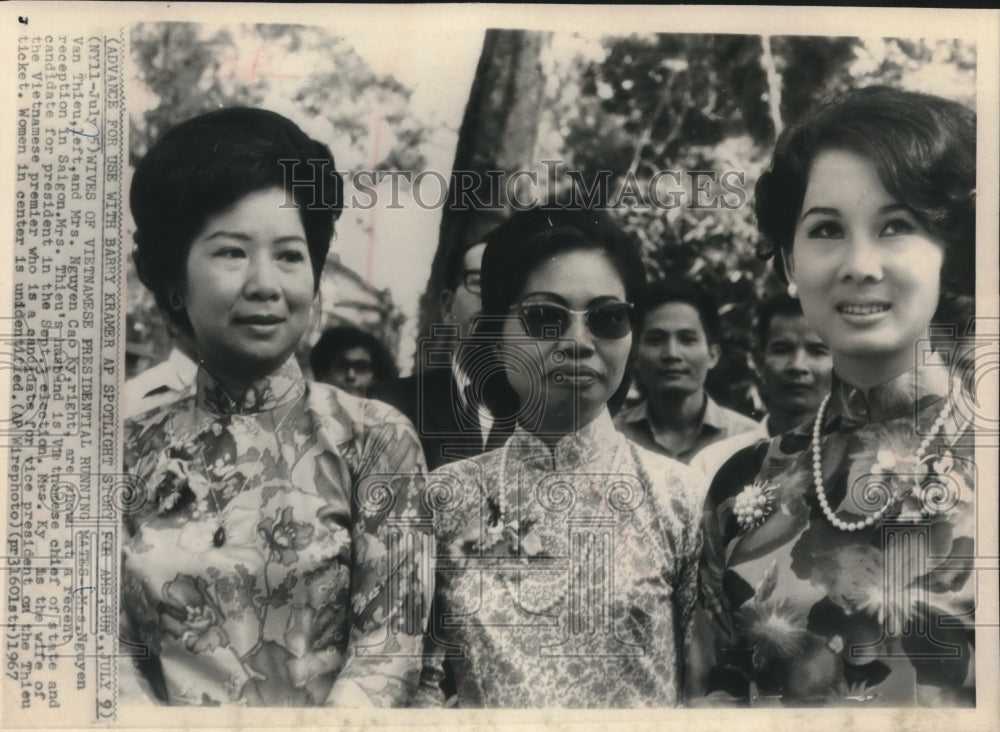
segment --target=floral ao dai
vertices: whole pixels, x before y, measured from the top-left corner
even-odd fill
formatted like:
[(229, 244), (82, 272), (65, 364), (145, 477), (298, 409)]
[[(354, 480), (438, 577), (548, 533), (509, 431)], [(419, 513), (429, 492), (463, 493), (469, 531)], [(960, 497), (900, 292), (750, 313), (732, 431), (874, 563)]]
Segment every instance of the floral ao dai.
[(717, 659), (709, 688), (755, 703), (795, 705), (966, 706), (975, 701), (974, 606), (975, 469), (970, 422), (947, 398), (954, 389), (944, 364), (934, 360), (864, 393), (837, 380), (814, 437), (813, 419), (781, 436), (739, 452), (717, 473), (710, 490), (705, 526), (705, 606), (715, 617)]
[(446, 655), (454, 665), (459, 705), (497, 707), (601, 707), (672, 706), (680, 702), (681, 675), (680, 660), (695, 599), (699, 541), (698, 521), (704, 489), (695, 473), (679, 463), (636, 446), (615, 430), (606, 411), (595, 421), (558, 441), (553, 452), (536, 437), (518, 428), (501, 449), (435, 470), (427, 484), (439, 544), (434, 633), (422, 691), (433, 704), (442, 661)]
[(359, 400), (329, 386), (306, 382), (292, 358), (276, 372), (252, 385), (241, 404), (234, 404), (204, 370), (199, 372), (195, 395), (140, 415), (126, 425), (126, 465), (140, 487), (126, 515), (123, 566), (123, 648), (149, 649), (150, 659), (140, 662), (142, 688), (170, 704), (322, 705), (339, 704), (406, 705), (418, 683), (420, 642), (430, 596), (430, 518), (421, 504), (423, 464), (419, 443), (405, 418), (382, 403)]

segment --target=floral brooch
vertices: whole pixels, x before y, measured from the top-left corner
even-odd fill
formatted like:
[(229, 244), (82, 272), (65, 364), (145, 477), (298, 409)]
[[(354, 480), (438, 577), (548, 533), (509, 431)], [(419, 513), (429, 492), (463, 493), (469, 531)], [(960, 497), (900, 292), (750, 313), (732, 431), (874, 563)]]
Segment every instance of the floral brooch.
[(761, 524), (774, 510), (773, 500), (774, 486), (767, 480), (756, 480), (752, 484), (745, 486), (741, 493), (735, 497), (733, 510), (741, 530), (749, 530)]

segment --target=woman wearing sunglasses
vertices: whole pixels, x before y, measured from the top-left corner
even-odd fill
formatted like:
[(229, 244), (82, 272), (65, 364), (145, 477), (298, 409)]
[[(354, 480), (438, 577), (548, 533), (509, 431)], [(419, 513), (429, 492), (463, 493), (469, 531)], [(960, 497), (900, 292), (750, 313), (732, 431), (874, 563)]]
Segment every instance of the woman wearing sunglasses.
[(602, 212), (546, 207), (516, 213), (489, 237), (482, 268), (483, 318), (481, 329), (493, 343), (490, 357), (471, 367), (473, 383), (485, 390), (485, 399), (517, 403), (515, 431), (502, 448), (470, 460), (454, 463), (433, 472), (428, 490), (439, 544), (435, 618), (422, 686), (425, 700), (437, 698), (442, 660), (452, 664), (459, 705), (494, 707), (606, 707), (669, 706), (678, 703), (680, 656), (695, 597), (700, 493), (696, 475), (680, 463), (637, 447), (614, 429), (609, 411), (627, 388), (626, 369), (644, 299), (645, 271), (636, 247)]

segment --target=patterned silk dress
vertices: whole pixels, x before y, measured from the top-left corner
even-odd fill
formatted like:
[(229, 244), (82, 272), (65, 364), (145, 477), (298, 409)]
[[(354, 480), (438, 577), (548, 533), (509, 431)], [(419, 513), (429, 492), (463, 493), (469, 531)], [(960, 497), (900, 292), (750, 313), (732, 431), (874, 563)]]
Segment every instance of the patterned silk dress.
[(434, 510), (438, 547), (434, 622), (420, 700), (429, 705), (442, 702), (438, 684), (444, 658), (453, 664), (459, 706), (497, 707), (606, 707), (671, 706), (680, 702), (681, 655), (697, 591), (697, 563), (700, 541), (698, 521), (704, 489), (695, 473), (674, 460), (643, 450), (616, 431), (607, 412), (580, 430), (560, 439), (553, 451), (531, 434), (518, 427), (503, 448), (435, 470), (428, 481), (428, 499)]
[(357, 399), (330, 386), (305, 381), (294, 359), (253, 385), (238, 405), (201, 369), (195, 394), (126, 422), (125, 464), (135, 483), (130, 504), (126, 506), (122, 587), (122, 653), (134, 657), (123, 669), (122, 689), (147, 693), (149, 701), (201, 705), (353, 705), (399, 706), (408, 703), (419, 681), (421, 641), (431, 598), (431, 522), (422, 502), (424, 466), (419, 443), (408, 420), (385, 404)]
[[(761, 705), (834, 706), (965, 706), (975, 704), (974, 611), (975, 465), (967, 399), (942, 362), (933, 360), (865, 393), (835, 378), (831, 400), (823, 419), (820, 438), (822, 486), (836, 519), (852, 525), (884, 508), (884, 514), (869, 525), (851, 532), (835, 526), (820, 509), (813, 473), (813, 419), (784, 435), (738, 452), (715, 474), (705, 511), (704, 607), (715, 619), (717, 657), (707, 680), (710, 696)], [(952, 407), (940, 430), (932, 429), (952, 393)], [(933, 432), (924, 456), (918, 460), (919, 445)]]

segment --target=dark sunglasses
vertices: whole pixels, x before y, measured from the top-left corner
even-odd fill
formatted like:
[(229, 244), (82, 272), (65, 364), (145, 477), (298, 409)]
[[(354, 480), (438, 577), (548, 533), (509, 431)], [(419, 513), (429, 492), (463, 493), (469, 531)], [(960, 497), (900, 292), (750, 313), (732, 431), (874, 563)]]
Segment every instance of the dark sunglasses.
[(633, 304), (625, 302), (608, 302), (583, 310), (574, 310), (557, 303), (545, 302), (534, 302), (512, 306), (511, 311), (517, 312), (528, 335), (537, 339), (556, 339), (562, 337), (568, 330), (572, 315), (583, 316), (586, 327), (595, 337), (607, 340), (615, 340), (623, 338), (632, 331), (632, 318)]

